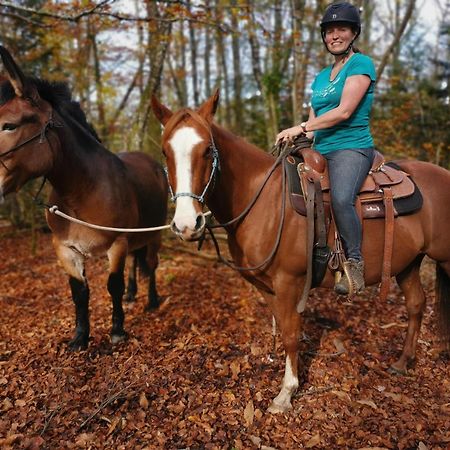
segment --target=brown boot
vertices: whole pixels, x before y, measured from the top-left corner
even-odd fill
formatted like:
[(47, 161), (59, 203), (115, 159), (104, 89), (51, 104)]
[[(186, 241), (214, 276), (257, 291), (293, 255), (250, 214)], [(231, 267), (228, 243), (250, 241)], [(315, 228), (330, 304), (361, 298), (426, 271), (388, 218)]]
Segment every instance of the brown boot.
[(336, 283), (334, 288), (335, 292), (341, 295), (347, 295), (351, 296), (361, 291), (365, 288), (364, 275), (364, 264), (363, 260), (359, 261), (353, 259), (349, 259), (348, 261), (344, 262), (344, 274), (338, 283)]

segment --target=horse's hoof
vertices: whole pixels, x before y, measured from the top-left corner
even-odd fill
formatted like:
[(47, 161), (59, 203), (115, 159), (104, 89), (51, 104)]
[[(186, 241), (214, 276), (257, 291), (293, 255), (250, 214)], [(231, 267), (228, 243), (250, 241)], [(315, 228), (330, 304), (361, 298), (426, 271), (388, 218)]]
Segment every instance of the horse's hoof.
[(128, 338), (128, 333), (127, 333), (124, 331), (117, 333), (112, 333), (111, 336), (111, 340), (112, 344), (117, 344), (126, 341)]
[(74, 352), (85, 350), (88, 348), (88, 342), (89, 338), (79, 337), (75, 337), (75, 338), (70, 341), (69, 340), (68, 347), (69, 351)]
[(274, 414), (281, 413), (285, 413), (293, 409), (291, 403), (289, 403), (286, 405), (282, 405), (277, 403), (273, 401), (267, 410), (268, 412)]
[(145, 310), (147, 312), (155, 311), (155, 310), (159, 309), (160, 305), (165, 301), (165, 297), (161, 296), (158, 296), (157, 299), (153, 299), (146, 305)]

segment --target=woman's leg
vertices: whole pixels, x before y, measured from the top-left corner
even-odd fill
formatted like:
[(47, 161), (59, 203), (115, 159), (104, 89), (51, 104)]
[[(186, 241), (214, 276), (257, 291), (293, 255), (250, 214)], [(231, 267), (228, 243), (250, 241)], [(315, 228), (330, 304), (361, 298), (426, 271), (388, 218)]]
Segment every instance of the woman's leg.
[(361, 223), (356, 211), (355, 204), (357, 195), (370, 169), (374, 154), (373, 149), (359, 149), (357, 150), (339, 150), (325, 155), (328, 162), (328, 167), (330, 180), (331, 200), (333, 211), (339, 233), (343, 241), (344, 248), (347, 258), (359, 261), (362, 259), (361, 249), (362, 231)]
[(335, 151), (325, 157), (327, 158), (330, 179), (331, 199), (332, 206), (337, 228), (342, 239), (344, 248), (348, 261), (344, 263), (344, 275), (335, 287), (336, 292), (343, 295), (356, 293), (364, 288), (364, 265), (361, 252), (362, 226), (355, 207), (356, 197), (370, 169), (374, 154), (373, 149)]

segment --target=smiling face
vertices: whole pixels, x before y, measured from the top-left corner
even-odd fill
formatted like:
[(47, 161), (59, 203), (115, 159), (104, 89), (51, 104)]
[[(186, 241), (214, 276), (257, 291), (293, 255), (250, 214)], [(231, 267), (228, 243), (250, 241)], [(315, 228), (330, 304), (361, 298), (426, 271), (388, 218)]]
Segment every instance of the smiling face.
[(325, 28), (324, 35), (324, 40), (327, 47), (330, 52), (334, 54), (339, 54), (345, 52), (356, 37), (357, 33), (353, 30), (351, 26), (346, 23), (342, 22), (343, 23), (336, 22), (338, 23), (330, 24)]

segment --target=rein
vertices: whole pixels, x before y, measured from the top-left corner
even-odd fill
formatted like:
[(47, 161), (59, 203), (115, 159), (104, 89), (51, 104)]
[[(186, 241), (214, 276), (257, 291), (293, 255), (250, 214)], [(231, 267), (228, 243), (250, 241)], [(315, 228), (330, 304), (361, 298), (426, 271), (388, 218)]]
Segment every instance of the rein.
[(284, 160), (288, 151), (288, 144), (283, 145), (279, 144), (275, 147), (279, 149), (279, 155), (274, 163), (267, 173), (261, 185), (252, 199), (244, 210), (236, 217), (225, 223), (213, 225), (206, 225), (206, 227), (211, 236), (219, 260), (232, 269), (239, 271), (252, 271), (260, 269), (270, 263), (275, 255), (279, 245), (284, 224), (286, 204), (286, 171), (282, 169), (282, 196), (281, 201), (279, 225), (276, 238), (272, 249), (267, 257), (262, 262), (255, 266), (249, 267), (238, 266), (232, 262), (224, 258), (221, 254), (217, 240), (214, 235), (212, 230), (215, 228), (224, 228), (239, 221), (247, 215), (256, 202), (269, 179), (276, 169)]

